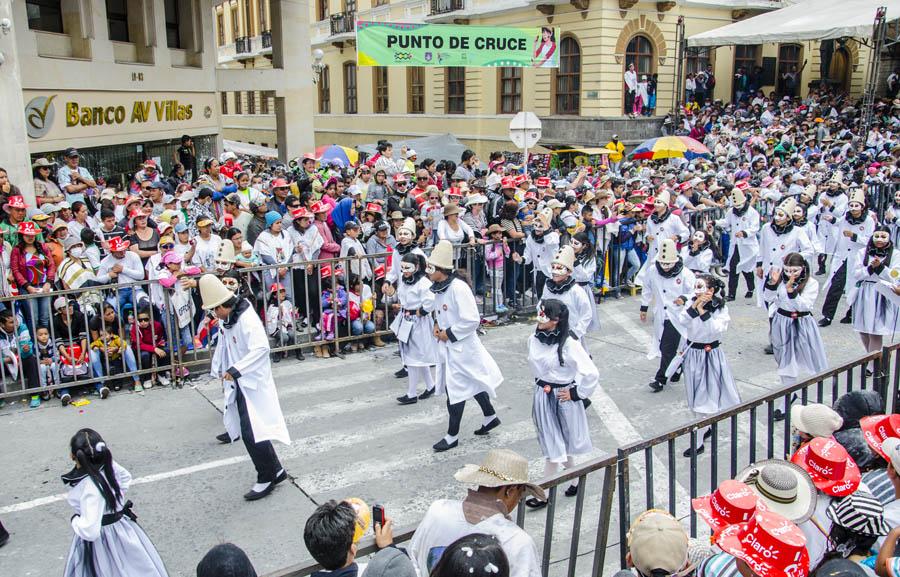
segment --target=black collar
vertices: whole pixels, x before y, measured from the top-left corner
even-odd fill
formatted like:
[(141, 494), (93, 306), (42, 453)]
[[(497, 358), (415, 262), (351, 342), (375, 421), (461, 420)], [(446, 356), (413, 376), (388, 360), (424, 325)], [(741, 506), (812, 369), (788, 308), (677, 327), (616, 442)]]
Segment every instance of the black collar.
[(61, 478), (64, 484), (74, 487), (84, 479), (88, 477), (88, 473), (83, 470), (76, 467), (73, 467), (71, 471), (61, 476)]
[(792, 220), (790, 220), (783, 226), (776, 224), (774, 220), (771, 223), (771, 228), (776, 234), (780, 236), (788, 233), (792, 230), (794, 225)]
[(845, 216), (847, 222), (852, 225), (857, 225), (863, 223), (866, 219), (868, 215), (864, 207), (859, 217), (853, 217), (849, 209)]
[(403, 256), (413, 250), (416, 246), (416, 242), (411, 242), (405, 245), (398, 242), (394, 250), (400, 255)]
[(233, 327), (237, 322), (239, 318), (243, 312), (250, 308), (250, 302), (245, 299), (240, 299), (235, 307), (230, 314), (228, 318), (224, 323), (224, 327), (229, 329)]
[(546, 234), (546, 230), (539, 235), (535, 234), (535, 231), (532, 229), (531, 237), (533, 241), (539, 244), (543, 243), (545, 239), (544, 238)]
[(732, 211), (734, 215), (739, 217), (742, 216), (748, 212), (750, 205), (749, 201), (745, 201), (741, 209), (734, 207), (732, 207)]
[(559, 343), (561, 339), (561, 332), (558, 328), (553, 331), (541, 330), (539, 329), (535, 331), (535, 336), (538, 340), (540, 342), (545, 345), (555, 345)]
[(659, 262), (655, 263), (657, 271), (662, 277), (667, 278), (673, 278), (679, 275), (683, 269), (683, 261), (679, 258), (678, 262), (668, 271), (662, 269)]
[(436, 294), (443, 294), (449, 287), (453, 280), (457, 278), (455, 272), (451, 272), (445, 280), (440, 282), (433, 282), (430, 288), (431, 291)]
[(658, 215), (655, 211), (651, 214), (651, 219), (654, 223), (658, 224), (666, 220), (671, 214), (671, 211), (668, 207), (662, 215)]
[(558, 283), (551, 278), (545, 282), (545, 288), (550, 292), (557, 295), (565, 293), (576, 284), (574, 278), (570, 275), (565, 281)]
[(707, 238), (701, 246), (695, 251), (692, 243), (689, 246), (689, 254), (692, 256), (696, 256), (711, 246), (710, 240)]
[(408, 278), (403, 274), (401, 272), (401, 278), (404, 283), (408, 285), (415, 285), (425, 274), (423, 270), (418, 269), (412, 276)]

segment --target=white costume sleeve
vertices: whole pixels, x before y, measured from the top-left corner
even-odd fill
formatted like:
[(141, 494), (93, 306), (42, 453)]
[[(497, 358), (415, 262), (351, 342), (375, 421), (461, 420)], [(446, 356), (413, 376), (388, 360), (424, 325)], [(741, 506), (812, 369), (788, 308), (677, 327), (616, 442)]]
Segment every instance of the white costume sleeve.
[(79, 514), (73, 517), (71, 521), (71, 526), (76, 535), (82, 539), (90, 542), (97, 541), (100, 537), (102, 525), (102, 518), (106, 507), (106, 503), (99, 490), (90, 478), (81, 481), (83, 485), (79, 501)]
[(446, 329), (452, 343), (461, 340), (474, 334), (480, 325), (481, 320), (478, 311), (478, 307), (472, 292), (466, 284), (461, 280), (458, 282), (454, 282), (450, 288), (453, 292), (457, 305), (458, 317), (457, 323)]
[[(262, 325), (257, 316), (256, 322), (245, 322), (252, 319), (240, 319), (237, 325), (242, 330), (237, 339), (243, 340), (248, 347), (247, 354), (230, 367), (242, 374), (248, 372), (254, 365), (269, 362), (268, 356), (270, 352), (268, 340)], [(243, 388), (254, 389), (259, 385), (252, 380), (245, 380), (240, 383)], [(248, 308), (241, 316), (257, 314), (252, 309)]]

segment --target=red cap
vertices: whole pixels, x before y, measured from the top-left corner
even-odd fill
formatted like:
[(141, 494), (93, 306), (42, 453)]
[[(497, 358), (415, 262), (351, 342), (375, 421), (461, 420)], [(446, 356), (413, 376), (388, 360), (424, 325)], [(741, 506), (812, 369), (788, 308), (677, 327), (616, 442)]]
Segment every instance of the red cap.
[(313, 204), (311, 209), (313, 213), (328, 212), (329, 208), (328, 204), (318, 201)]
[(526, 200), (530, 200), (535, 199), (536, 201), (537, 196), (535, 192), (530, 190), (525, 193), (524, 198)]
[(528, 178), (523, 174), (521, 174), (514, 177), (515, 184), (518, 186), (526, 182)]
[(536, 186), (539, 188), (547, 188), (551, 187), (551, 179), (548, 177), (540, 177), (536, 179)]
[(292, 210), (291, 215), (293, 219), (311, 218), (315, 215), (311, 212), (305, 207), (302, 206)]
[(156, 162), (152, 159), (147, 159), (143, 164), (144, 167), (151, 167), (155, 169), (158, 168)]
[(31, 236), (36, 236), (39, 232), (34, 222), (30, 221), (24, 221), (19, 223), (17, 231), (19, 234)]
[(791, 458), (792, 462), (807, 471), (816, 487), (824, 493), (832, 496), (841, 497), (851, 494), (858, 488), (861, 480), (861, 474), (856, 464), (842, 445), (832, 438), (816, 437), (799, 449)]
[(900, 414), (892, 414), (890, 415), (877, 415), (865, 417), (860, 420), (860, 427), (870, 448), (890, 463), (890, 459), (884, 452), (882, 446), (885, 440), (889, 438), (900, 438)]
[(7, 210), (11, 208), (22, 209), (29, 208), (22, 196), (16, 195), (8, 198), (8, 201), (5, 207)]
[(408, 182), (408, 180), (405, 174), (404, 173), (400, 173), (394, 176), (394, 182), (395, 184), (399, 182)]
[(461, 189), (457, 187), (450, 187), (447, 192), (448, 197), (449, 196), (462, 197), (463, 193)]
[[(325, 279), (326, 278), (330, 278), (332, 274), (332, 265), (328, 264), (322, 264), (320, 270), (321, 278)], [(343, 270), (339, 267), (334, 269), (335, 274), (342, 274)]]
[(776, 513), (767, 511), (759, 511), (746, 522), (729, 526), (722, 530), (715, 538), (716, 545), (725, 552), (745, 562), (755, 575), (770, 577), (806, 577), (809, 570), (809, 556), (806, 546), (807, 540), (801, 529), (789, 520)]
[(501, 189), (512, 189), (516, 188), (516, 183), (514, 177), (503, 177), (501, 180)]
[(742, 180), (742, 181), (735, 182), (734, 187), (739, 189), (743, 191), (743, 190), (747, 190), (750, 187), (749, 182)]
[(130, 245), (130, 241), (129, 241), (123, 237), (112, 237), (108, 242), (110, 252), (118, 252), (127, 250)]
[(281, 178), (276, 178), (271, 184), (270, 188), (274, 189), (275, 188), (287, 188), (291, 186), (285, 179)]
[(735, 480), (727, 480), (722, 482), (713, 494), (697, 498), (692, 500), (692, 507), (703, 520), (713, 529), (715, 534), (727, 527), (735, 524), (748, 522), (757, 510), (765, 510), (765, 507), (754, 492), (743, 482)]
[(684, 191), (690, 188), (691, 188), (692, 184), (690, 180), (684, 182), (679, 185), (679, 190)]
[(379, 215), (382, 211), (381, 205), (377, 203), (373, 202), (366, 203), (365, 212), (379, 213)]
[(274, 293), (285, 289), (285, 287), (280, 283), (273, 283), (270, 288), (270, 293)]

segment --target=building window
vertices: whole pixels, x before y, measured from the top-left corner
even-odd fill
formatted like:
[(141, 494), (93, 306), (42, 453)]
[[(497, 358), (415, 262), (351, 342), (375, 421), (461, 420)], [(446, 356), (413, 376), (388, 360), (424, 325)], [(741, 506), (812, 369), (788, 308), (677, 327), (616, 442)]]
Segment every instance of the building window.
[(224, 12), (220, 11), (216, 14), (217, 30), (218, 46), (225, 46), (225, 37), (224, 16)]
[(345, 95), (344, 106), (344, 110), (345, 114), (357, 114), (357, 69), (356, 64), (352, 62), (344, 63), (344, 91)]
[(247, 114), (252, 115), (256, 114), (256, 93), (253, 91), (247, 91)]
[(260, 32), (269, 30), (268, 21), (266, 11), (269, 3), (265, 0), (263, 0), (258, 3), (258, 17)]
[(231, 13), (231, 23), (232, 41), (242, 36), (240, 32), (240, 27), (238, 6), (235, 4), (231, 6), (230, 15)]
[(374, 6), (378, 7), (380, 6), (384, 6), (389, 4), (389, 0), (374, 0)]
[(374, 113), (389, 113), (388, 67), (374, 67), (373, 72), (374, 86), (373, 90), (374, 98)]
[(128, 17), (127, 0), (106, 0), (106, 13), (110, 41), (129, 42)]
[[(783, 44), (779, 46), (778, 59), (778, 70), (777, 85), (778, 93), (793, 96), (796, 92), (800, 82), (800, 77), (802, 46), (798, 44)], [(789, 74), (793, 78), (788, 78)]]
[(316, 0), (317, 4), (317, 20), (322, 21), (328, 19), (329, 15), (329, 4), (328, 0)]
[(325, 66), (321, 72), (318, 81), (318, 90), (319, 114), (331, 114), (330, 97), (330, 66)]
[(425, 111), (425, 67), (411, 67), (407, 69), (407, 89), (408, 113), (413, 114), (423, 114)]
[(222, 92), (220, 95), (221, 99), (221, 115), (228, 115), (228, 101), (226, 92)]
[(270, 103), (270, 98), (273, 102), (275, 95), (274, 91), (262, 91), (260, 94), (260, 114), (270, 114), (272, 109), (272, 105)]
[(355, 13), (357, 10), (357, 0), (344, 0), (343, 5), (344, 13)]
[(499, 69), (499, 96), (500, 100), (499, 111), (500, 114), (515, 114), (522, 110), (522, 69), (519, 67), (503, 67)]
[(560, 65), (556, 72), (555, 93), (555, 113), (562, 115), (578, 115), (580, 111), (581, 50), (578, 42), (572, 37), (564, 37), (560, 43)]
[(757, 64), (758, 60), (758, 45), (735, 45), (735, 52), (734, 69), (736, 70), (742, 66), (749, 73), (753, 71)]
[(445, 70), (446, 83), (446, 114), (465, 114), (466, 110), (465, 91), (465, 67), (448, 67)]
[(180, 21), (178, 4), (177, 0), (165, 0), (164, 4), (165, 16), (165, 22), (167, 42), (168, 48), (178, 49), (182, 48), (179, 27)]
[(35, 30), (50, 32), (63, 33), (63, 27), (61, 11), (61, 0), (27, 0), (26, 5), (26, 10), (29, 28)]
[(654, 55), (653, 46), (650, 40), (646, 36), (638, 35), (631, 39), (627, 45), (625, 59), (625, 69), (627, 70), (630, 64), (634, 64), (637, 79), (640, 81), (642, 75), (650, 76), (653, 72), (653, 59)]
[(685, 62), (684, 71), (685, 75), (690, 74), (694, 74), (706, 70), (707, 66), (711, 64), (710, 55), (710, 49), (705, 47), (691, 47), (686, 49), (685, 54)]
[(234, 108), (235, 112), (234, 113), (239, 115), (242, 114), (242, 97), (241, 92), (236, 91), (232, 94), (234, 94)]

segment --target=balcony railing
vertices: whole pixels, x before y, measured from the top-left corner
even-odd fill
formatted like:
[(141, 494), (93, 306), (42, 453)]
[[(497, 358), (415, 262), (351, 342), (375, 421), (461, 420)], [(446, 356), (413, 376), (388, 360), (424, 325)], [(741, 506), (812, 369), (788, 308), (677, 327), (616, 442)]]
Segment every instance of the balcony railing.
[(235, 38), (235, 50), (236, 54), (246, 54), (252, 52), (252, 47), (251, 38), (247, 36)]
[(465, 0), (431, 0), (430, 7), (430, 14), (431, 16), (444, 14), (465, 9)]
[(272, 35), (271, 30), (266, 30), (261, 33), (262, 43), (262, 48), (272, 48)]
[(341, 12), (331, 15), (330, 20), (330, 26), (331, 36), (342, 34), (353, 33), (355, 32), (355, 24), (356, 12)]

